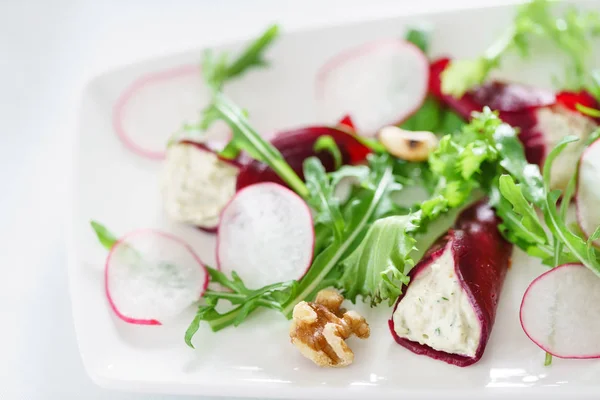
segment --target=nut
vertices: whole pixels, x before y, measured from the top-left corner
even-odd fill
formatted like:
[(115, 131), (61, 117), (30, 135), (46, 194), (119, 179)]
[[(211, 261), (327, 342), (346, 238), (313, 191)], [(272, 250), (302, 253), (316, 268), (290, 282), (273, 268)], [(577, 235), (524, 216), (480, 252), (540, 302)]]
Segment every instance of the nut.
[(325, 367), (343, 367), (352, 363), (354, 359), (354, 354), (345, 341), (353, 334), (362, 339), (368, 338), (370, 334), (370, 329), (366, 320), (355, 311), (346, 311), (340, 308), (344, 298), (334, 290), (327, 289), (321, 291), (317, 294), (315, 302), (300, 302), (294, 307), (292, 324), (290, 328), (290, 337), (292, 342), (304, 356), (312, 360), (315, 364)]
[(395, 126), (388, 126), (383, 128), (379, 132), (379, 140), (387, 150), (391, 154), (396, 157), (408, 161), (426, 161), (433, 150), (437, 147), (438, 141), (437, 137), (431, 132), (425, 131), (410, 131), (404, 130)]

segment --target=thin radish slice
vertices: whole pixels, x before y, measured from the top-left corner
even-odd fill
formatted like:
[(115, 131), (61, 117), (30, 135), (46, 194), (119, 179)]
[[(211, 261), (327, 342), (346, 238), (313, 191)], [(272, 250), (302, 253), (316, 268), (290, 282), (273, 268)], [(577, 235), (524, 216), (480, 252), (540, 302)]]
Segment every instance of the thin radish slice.
[(225, 208), (221, 216), (217, 240), (217, 260), (219, 269), (226, 273), (237, 272), (249, 288), (258, 288), (278, 282), (300, 279), (307, 271), (312, 261), (314, 244), (314, 233), (312, 216), (307, 204), (294, 192), (278, 184), (267, 182), (249, 186), (238, 192), (232, 200)]
[(128, 323), (146, 325), (159, 325), (176, 316), (199, 299), (203, 294), (209, 282), (209, 276), (203, 263), (188, 244), (176, 237), (166, 233), (152, 230), (139, 230), (130, 233), (119, 239), (111, 249), (105, 264), (105, 287), (107, 298), (112, 309), (119, 318)]
[[(132, 83), (119, 98), (113, 110), (113, 126), (118, 136), (127, 148), (137, 154), (147, 158), (159, 160), (165, 158), (165, 147), (170, 137), (181, 128), (183, 123), (190, 123), (198, 120), (200, 110), (208, 104), (211, 98), (210, 92), (203, 82), (198, 65), (187, 65), (158, 72), (141, 77)], [(228, 130), (224, 125), (220, 124), (210, 129), (217, 134), (228, 134)]]
[(344, 51), (326, 63), (319, 71), (317, 77), (317, 95), (322, 116), (327, 121), (333, 123), (345, 115), (351, 115), (357, 132), (366, 135), (373, 135), (384, 126), (400, 123), (407, 118), (421, 106), (427, 94), (429, 75), (429, 63), (424, 53), (418, 47), (400, 38), (370, 43)]
[(549, 271), (536, 278), (529, 286), (524, 295), (520, 310), (520, 318), (523, 329), (528, 337), (541, 348), (556, 357), (581, 359), (600, 358), (600, 341), (597, 336), (600, 331), (600, 278), (582, 264), (565, 264)]
[[(600, 176), (600, 139), (598, 139), (585, 150), (582, 155), (579, 164), (579, 168), (576, 200), (577, 218), (580, 228), (589, 238), (600, 225), (600, 186), (597, 181)], [(600, 247), (600, 240), (595, 240), (594, 244)]]

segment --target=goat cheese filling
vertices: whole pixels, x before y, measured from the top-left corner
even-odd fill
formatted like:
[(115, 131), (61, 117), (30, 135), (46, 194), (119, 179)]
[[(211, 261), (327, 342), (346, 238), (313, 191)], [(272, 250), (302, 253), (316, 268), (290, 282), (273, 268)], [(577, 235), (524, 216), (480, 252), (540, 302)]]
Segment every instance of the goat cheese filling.
[(221, 211), (235, 193), (235, 189), (238, 172), (238, 168), (219, 159), (217, 155), (207, 150), (203, 150), (189, 144), (181, 144), (172, 145), (168, 150), (161, 183), (164, 206), (167, 213), (174, 220), (204, 227), (213, 227), (217, 225), (219, 217)]
[(413, 278), (404, 297), (399, 303), (393, 315), (394, 329), (398, 336), (430, 347), (444, 352), (474, 357), (481, 338), (481, 325), (469, 300), (467, 294), (460, 285), (456, 276), (451, 248), (447, 246), (441, 256)]

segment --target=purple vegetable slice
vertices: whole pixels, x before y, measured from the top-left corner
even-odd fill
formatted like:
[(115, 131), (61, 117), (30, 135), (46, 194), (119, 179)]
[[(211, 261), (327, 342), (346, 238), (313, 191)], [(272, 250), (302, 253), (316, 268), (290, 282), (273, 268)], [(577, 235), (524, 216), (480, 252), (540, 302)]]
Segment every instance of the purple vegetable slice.
[(441, 92), (441, 74), (451, 60), (444, 58), (432, 63), (429, 86), (431, 93), (449, 107), (468, 120), (474, 111), (481, 111), (486, 105), (499, 112), (499, 116), (503, 121), (520, 130), (519, 137), (524, 146), (528, 161), (542, 166), (549, 151), (566, 135), (573, 135), (583, 139), (567, 148), (557, 159), (553, 166), (551, 177), (551, 188), (565, 189), (570, 178), (575, 172), (577, 162), (585, 146), (585, 141), (597, 126), (597, 121), (577, 111), (576, 105), (580, 104), (590, 108), (598, 108), (598, 103), (587, 91), (575, 92), (563, 91), (556, 94), (546, 90), (513, 83), (492, 81), (474, 89), (459, 98)]
[(461, 367), (472, 365), (482, 357), (494, 323), (499, 297), (510, 262), (512, 245), (502, 237), (497, 228), (500, 221), (491, 207), (482, 201), (468, 208), (460, 214), (454, 227), (434, 244), (409, 274), (410, 282), (397, 301), (389, 326), (392, 334), (398, 344), (417, 354), (424, 355)]
[[(283, 157), (300, 178), (304, 180), (303, 169), (303, 161), (312, 156), (318, 157), (328, 172), (335, 170), (335, 159), (328, 151), (314, 151), (315, 144), (320, 137), (329, 136), (336, 142), (342, 157), (342, 164), (359, 164), (365, 161), (367, 156), (371, 151), (368, 147), (361, 143), (354, 134), (335, 128), (323, 126), (313, 126), (279, 133), (271, 142), (281, 153)], [(237, 191), (250, 185), (263, 182), (273, 182), (286, 186), (285, 182), (266, 164), (253, 159), (242, 168), (237, 180)]]

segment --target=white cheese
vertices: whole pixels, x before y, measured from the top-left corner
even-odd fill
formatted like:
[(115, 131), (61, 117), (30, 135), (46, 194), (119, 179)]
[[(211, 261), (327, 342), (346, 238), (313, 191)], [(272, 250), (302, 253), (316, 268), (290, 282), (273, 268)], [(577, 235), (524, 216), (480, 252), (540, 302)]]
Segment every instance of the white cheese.
[(164, 207), (168, 215), (174, 220), (204, 227), (212, 227), (217, 225), (220, 212), (235, 193), (236, 179), (239, 171), (236, 167), (221, 160), (212, 152), (203, 150), (188, 144), (175, 144), (168, 149), (165, 163), (161, 179), (161, 185)]
[(586, 140), (597, 126), (593, 120), (577, 112), (572, 111), (562, 106), (540, 108), (536, 113), (538, 122), (536, 127), (539, 132), (543, 134), (546, 141), (546, 155), (553, 149), (558, 142), (568, 135), (572, 135), (581, 139), (577, 142), (569, 144), (565, 150), (561, 153), (554, 163), (551, 172), (551, 187), (555, 189), (564, 189), (575, 172), (579, 159), (584, 148)]
[(451, 248), (447, 247), (441, 256), (417, 275), (410, 284), (404, 297), (400, 302), (393, 315), (394, 329), (398, 336), (418, 343), (427, 345), (431, 348), (449, 353), (470, 356), (474, 356), (478, 347), (481, 336), (481, 325), (467, 296), (457, 280)]

